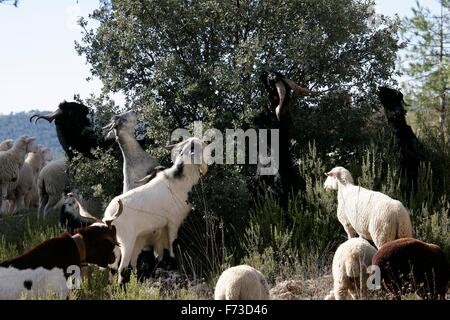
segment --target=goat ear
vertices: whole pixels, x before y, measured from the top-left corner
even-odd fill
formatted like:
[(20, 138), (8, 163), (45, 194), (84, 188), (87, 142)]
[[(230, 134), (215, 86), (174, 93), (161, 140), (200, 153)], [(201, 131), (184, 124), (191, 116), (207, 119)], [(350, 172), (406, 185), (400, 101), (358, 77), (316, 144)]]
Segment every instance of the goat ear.
[(145, 184), (152, 180), (155, 176), (156, 176), (157, 172), (158, 171), (154, 170), (152, 172), (143, 178), (139, 180), (135, 181), (135, 183), (140, 183)]

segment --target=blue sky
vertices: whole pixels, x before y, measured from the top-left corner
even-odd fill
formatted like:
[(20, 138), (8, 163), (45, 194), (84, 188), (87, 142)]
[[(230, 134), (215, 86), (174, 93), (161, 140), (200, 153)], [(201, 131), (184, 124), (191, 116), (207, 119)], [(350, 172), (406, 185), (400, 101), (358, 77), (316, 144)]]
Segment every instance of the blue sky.
[[(74, 41), (81, 39), (81, 33), (75, 22), (77, 16), (86, 16), (98, 6), (98, 0), (21, 0), (18, 8), (7, 5), (0, 5), (0, 114), (38, 109), (48, 110), (53, 109), (64, 99), (71, 100), (75, 94), (79, 93), (82, 98), (87, 97), (91, 92), (98, 93), (101, 85), (99, 80), (87, 82), (86, 78), (90, 76), (89, 67), (85, 62), (85, 58), (77, 55), (74, 48)], [(416, 0), (376, 0), (377, 5), (376, 10), (380, 13), (391, 16), (397, 13), (401, 16), (409, 15)], [(420, 0), (421, 5), (437, 10), (438, 6), (436, 0)], [(122, 102), (118, 95), (117, 102)]]

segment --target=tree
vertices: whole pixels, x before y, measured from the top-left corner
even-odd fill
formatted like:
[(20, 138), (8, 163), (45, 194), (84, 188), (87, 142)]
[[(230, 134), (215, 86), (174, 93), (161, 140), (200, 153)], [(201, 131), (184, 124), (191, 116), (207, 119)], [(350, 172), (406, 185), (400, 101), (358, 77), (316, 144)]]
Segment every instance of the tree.
[(19, 2), (19, 0), (0, 0), (0, 4), (8, 4), (13, 5), (17, 7), (17, 6)]
[[(372, 97), (377, 85), (390, 79), (398, 47), (395, 22), (385, 19), (375, 26), (370, 21), (373, 1), (361, 0), (252, 1), (248, 0), (226, 1), (150, 0), (116, 1), (105, 2), (90, 17), (101, 25), (96, 29), (88, 29), (88, 20), (82, 20), (81, 24), (85, 29), (83, 41), (75, 46), (80, 54), (84, 54), (91, 66), (91, 73), (103, 81), (105, 92), (122, 90), (126, 94), (128, 101), (147, 113), (151, 129), (150, 134), (162, 138), (160, 133), (187, 125), (196, 120), (204, 120), (218, 129), (251, 126), (251, 118), (265, 104), (258, 78), (262, 70), (275, 69), (305, 86), (328, 89), (338, 88), (353, 92), (354, 97)], [(311, 103), (317, 105), (317, 100), (311, 99)]]
[(440, 4), (440, 14), (436, 15), (427, 8), (420, 5), (417, 0), (416, 7), (412, 9), (413, 13), (413, 17), (404, 19), (402, 29), (404, 37), (409, 43), (407, 54), (405, 55), (406, 61), (404, 68), (408, 76), (412, 77), (412, 81), (408, 82), (405, 87), (409, 94), (416, 103), (419, 111), (426, 112), (431, 110), (432, 114), (438, 112), (438, 136), (445, 144), (446, 118), (448, 103), (448, 98), (450, 67), (449, 61), (450, 53), (450, 0), (438, 0)]

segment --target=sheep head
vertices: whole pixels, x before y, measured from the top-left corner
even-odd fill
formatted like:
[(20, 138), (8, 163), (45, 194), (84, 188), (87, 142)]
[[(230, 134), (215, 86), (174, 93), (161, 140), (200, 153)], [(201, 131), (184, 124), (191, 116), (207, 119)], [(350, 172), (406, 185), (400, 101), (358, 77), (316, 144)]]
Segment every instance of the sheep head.
[(327, 178), (324, 184), (324, 188), (328, 190), (329, 189), (337, 190), (339, 185), (340, 184), (344, 186), (348, 185), (349, 184), (353, 184), (353, 179), (350, 172), (346, 169), (343, 167), (335, 167), (330, 171), (324, 174), (328, 177)]
[(131, 134), (133, 134), (135, 126), (136, 126), (137, 118), (134, 112), (129, 111), (124, 113), (113, 116), (110, 121), (106, 126), (102, 128), (104, 132), (106, 139), (112, 139), (117, 136), (117, 131), (121, 131), (121, 130), (129, 132)]

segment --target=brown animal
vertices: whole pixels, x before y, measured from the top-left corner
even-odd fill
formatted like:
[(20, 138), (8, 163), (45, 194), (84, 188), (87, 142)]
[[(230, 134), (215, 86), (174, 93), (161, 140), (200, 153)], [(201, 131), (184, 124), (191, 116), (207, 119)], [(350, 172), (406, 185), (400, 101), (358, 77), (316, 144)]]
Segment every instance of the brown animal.
[(123, 207), (120, 199), (117, 211), (112, 218), (104, 223), (96, 223), (90, 226), (78, 229), (71, 233), (67, 233), (61, 236), (47, 240), (37, 245), (18, 257), (0, 263), (0, 267), (13, 267), (20, 270), (29, 269), (35, 269), (41, 267), (51, 270), (56, 267), (65, 270), (70, 266), (80, 266), (86, 263), (98, 265), (102, 267), (106, 267), (115, 261), (114, 249), (118, 242), (116, 236), (116, 227), (111, 225), (112, 221), (122, 213)]
[(420, 296), (425, 299), (444, 299), (447, 289), (450, 273), (450, 269), (449, 264), (443, 252), (439, 246), (411, 238), (403, 238), (385, 243), (372, 258), (372, 265), (376, 265), (380, 268), (383, 287), (389, 292), (394, 294), (397, 299), (401, 298), (408, 288), (408, 284), (412, 285), (413, 290)]

